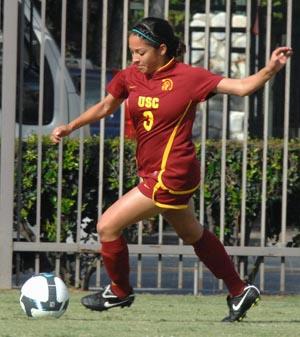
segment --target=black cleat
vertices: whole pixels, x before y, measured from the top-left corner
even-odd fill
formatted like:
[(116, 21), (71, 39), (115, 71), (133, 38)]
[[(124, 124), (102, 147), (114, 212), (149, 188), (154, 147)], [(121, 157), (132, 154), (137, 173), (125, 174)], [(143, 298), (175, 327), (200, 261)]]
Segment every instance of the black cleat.
[(127, 297), (121, 299), (112, 293), (110, 284), (106, 288), (99, 292), (86, 296), (81, 299), (81, 304), (85, 306), (86, 308), (97, 311), (102, 311), (110, 309), (116, 307), (130, 307), (133, 302), (135, 298), (134, 292), (130, 293)]
[(251, 285), (247, 285), (244, 289), (243, 293), (241, 295), (233, 297), (229, 296), (227, 298), (227, 304), (229, 308), (229, 316), (226, 317), (221, 321), (226, 322), (242, 321), (244, 317), (245, 319), (246, 313), (252, 306), (257, 304), (259, 302), (260, 298), (260, 292), (255, 286)]

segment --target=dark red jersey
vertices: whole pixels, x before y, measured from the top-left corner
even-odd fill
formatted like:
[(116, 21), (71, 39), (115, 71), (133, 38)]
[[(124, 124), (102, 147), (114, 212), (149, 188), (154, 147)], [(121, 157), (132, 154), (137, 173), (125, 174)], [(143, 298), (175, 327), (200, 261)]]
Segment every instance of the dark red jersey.
[(175, 194), (182, 194), (190, 192), (198, 187), (200, 179), (200, 167), (195, 152), (194, 145), (192, 141), (192, 127), (195, 117), (196, 105), (200, 102), (206, 100), (223, 77), (212, 73), (202, 68), (194, 67), (172, 60), (150, 76), (141, 72), (133, 65), (118, 73), (109, 84), (107, 88), (108, 92), (116, 98), (128, 98), (128, 107), (133, 124), (136, 131), (138, 172), (139, 176), (145, 178), (155, 178), (159, 183), (161, 188), (166, 189)]

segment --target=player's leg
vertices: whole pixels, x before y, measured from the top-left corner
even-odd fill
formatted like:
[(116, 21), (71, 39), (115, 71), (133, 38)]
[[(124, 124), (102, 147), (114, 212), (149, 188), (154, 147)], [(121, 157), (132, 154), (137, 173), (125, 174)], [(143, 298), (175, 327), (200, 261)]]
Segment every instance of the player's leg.
[[(239, 320), (243, 318), (246, 312), (252, 305), (258, 301), (259, 297), (259, 292), (256, 287), (246, 285), (240, 278), (234, 267), (234, 266), (223, 245), (215, 235), (202, 227), (198, 221), (195, 215), (192, 203), (190, 201), (188, 209), (178, 210), (167, 210), (163, 215), (166, 220), (173, 226), (178, 235), (182, 238), (184, 242), (193, 246), (196, 254), (199, 258), (217, 278), (222, 279), (228, 288), (230, 295), (227, 301), (230, 309), (230, 313), (226, 320), (231, 321)], [(243, 303), (239, 307), (238, 303)]]
[(234, 296), (240, 294), (244, 287), (244, 283), (240, 278), (235, 270), (232, 262), (223, 245), (215, 235), (202, 227), (195, 216), (192, 203), (190, 201), (188, 209), (178, 210), (168, 210), (163, 215), (166, 220), (173, 226), (177, 233), (183, 240), (186, 243), (191, 244), (194, 248), (196, 254), (201, 260), (213, 273), (218, 279), (223, 279), (231, 295)]
[(167, 209), (163, 214), (163, 216), (167, 221), (174, 229), (180, 238), (187, 244), (192, 244), (197, 241), (202, 237), (204, 228), (197, 219), (195, 215), (193, 202), (190, 200), (187, 208), (183, 209)]
[(90, 309), (100, 311), (109, 309), (118, 306), (122, 307), (131, 305), (134, 299), (134, 295), (129, 282), (129, 257), (127, 244), (125, 239), (122, 234), (123, 229), (145, 218), (158, 214), (161, 210), (159, 207), (155, 206), (152, 200), (141, 193), (138, 188), (134, 188), (123, 196), (107, 209), (100, 218), (97, 225), (97, 230), (99, 234), (101, 243), (101, 253), (104, 266), (111, 280), (111, 284), (106, 287), (104, 291), (84, 297), (81, 302), (85, 306)]
[(101, 253), (104, 265), (112, 282), (112, 289), (117, 296), (121, 298), (126, 297), (131, 290), (131, 287), (129, 283), (129, 257), (127, 244), (122, 234), (123, 229), (145, 218), (150, 217), (159, 213), (160, 209), (159, 207), (155, 206), (152, 200), (141, 193), (137, 187), (136, 187), (123, 196), (111, 206), (107, 209), (100, 219), (97, 226), (97, 230), (99, 234), (102, 246)]
[(108, 208), (102, 215), (99, 220), (97, 224), (97, 231), (100, 237), (101, 242), (105, 242), (112, 241), (116, 239), (121, 235), (123, 230), (129, 226), (139, 221), (150, 217), (159, 214), (162, 210), (160, 207), (156, 206), (152, 200), (141, 193), (139, 189), (135, 187), (119, 199)]

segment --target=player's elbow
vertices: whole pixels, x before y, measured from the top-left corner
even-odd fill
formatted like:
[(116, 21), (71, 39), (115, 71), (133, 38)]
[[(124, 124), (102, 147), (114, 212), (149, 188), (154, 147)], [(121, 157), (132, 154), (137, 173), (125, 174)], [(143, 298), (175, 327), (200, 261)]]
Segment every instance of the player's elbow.
[(237, 96), (244, 97), (251, 95), (252, 93), (256, 91), (254, 88), (250, 87), (243, 83), (243, 81), (241, 81), (239, 86), (236, 89), (236, 93), (235, 93)]
[(108, 116), (112, 113), (112, 109), (111, 105), (106, 102), (105, 103), (105, 100), (98, 103), (97, 111), (98, 119), (100, 119)]
[(249, 95), (250, 93), (249, 87), (246, 84), (242, 79), (234, 79), (224, 78), (219, 84), (216, 89), (217, 89), (216, 92), (226, 94), (238, 96), (243, 97)]
[(248, 77), (239, 81), (239, 84), (237, 88), (238, 92), (238, 94), (237, 95), (242, 97), (249, 96), (254, 93), (258, 90), (264, 85), (260, 83), (257, 83)]
[(247, 96), (251, 93), (250, 92), (242, 87), (235, 87), (237, 88), (232, 88), (232, 91), (231, 89), (229, 93), (228, 91), (228, 94), (236, 96), (243, 97)]
[(101, 105), (101, 109), (100, 109), (102, 118), (103, 117), (106, 117), (110, 115), (115, 112), (120, 105), (123, 101), (123, 99), (117, 99), (112, 96), (113, 95), (107, 95), (99, 104)]
[(102, 109), (103, 113), (104, 117), (105, 117), (109, 116), (112, 112), (112, 109), (110, 105), (106, 104), (103, 105), (103, 111)]
[(242, 89), (238, 91), (237, 96), (241, 97), (245, 97), (250, 95), (251, 93), (251, 92), (244, 89)]

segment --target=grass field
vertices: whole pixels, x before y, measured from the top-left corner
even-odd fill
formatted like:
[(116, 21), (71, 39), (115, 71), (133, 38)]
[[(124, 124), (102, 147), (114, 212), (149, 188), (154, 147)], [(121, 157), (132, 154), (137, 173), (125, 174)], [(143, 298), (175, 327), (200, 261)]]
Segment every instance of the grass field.
[(0, 291), (0, 337), (7, 337), (137, 337), (201, 337), (220, 336), (233, 337), (238, 336), (249, 337), (295, 337), (300, 336), (300, 296), (264, 296), (258, 307), (252, 308), (243, 322), (239, 323), (221, 323), (220, 320), (227, 314), (227, 310), (224, 296), (201, 296), (195, 297), (191, 295), (160, 295), (138, 294), (132, 307), (123, 309), (117, 308), (102, 313), (89, 311), (80, 305), (80, 297), (87, 294), (79, 291), (70, 291), (70, 302), (68, 310), (60, 319), (34, 319), (26, 317), (19, 304), (19, 290), (10, 290), (8, 291)]

